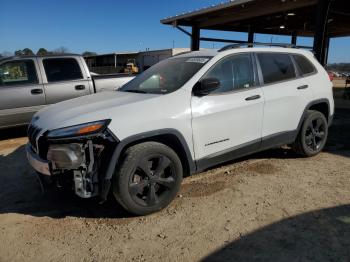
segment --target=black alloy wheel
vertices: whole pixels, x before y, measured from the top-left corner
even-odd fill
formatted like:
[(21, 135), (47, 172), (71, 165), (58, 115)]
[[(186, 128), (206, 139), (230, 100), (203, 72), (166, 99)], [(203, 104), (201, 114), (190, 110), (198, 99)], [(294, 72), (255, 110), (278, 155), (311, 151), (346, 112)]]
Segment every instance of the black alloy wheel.
[(174, 165), (167, 156), (157, 154), (146, 157), (138, 164), (133, 175), (130, 176), (129, 187), (129, 192), (134, 201), (144, 206), (152, 206), (162, 201), (170, 193), (175, 184), (176, 177)]
[(307, 113), (296, 140), (293, 145), (294, 151), (304, 156), (310, 157), (316, 155), (322, 151), (326, 143), (328, 135), (328, 123), (325, 116), (321, 112), (317, 111), (309, 110)]
[(113, 187), (113, 192), (118, 202), (128, 211), (137, 215), (144, 215), (158, 211), (164, 208), (174, 199), (180, 188), (183, 176), (183, 170), (181, 161), (175, 152), (169, 147), (163, 144), (156, 142), (146, 142), (132, 146), (127, 149), (123, 156), (123, 161), (117, 169)]
[(324, 143), (326, 136), (327, 123), (322, 120), (322, 118), (315, 118), (317, 119), (312, 119), (306, 129), (305, 136), (305, 142), (309, 150), (312, 151), (317, 152)]

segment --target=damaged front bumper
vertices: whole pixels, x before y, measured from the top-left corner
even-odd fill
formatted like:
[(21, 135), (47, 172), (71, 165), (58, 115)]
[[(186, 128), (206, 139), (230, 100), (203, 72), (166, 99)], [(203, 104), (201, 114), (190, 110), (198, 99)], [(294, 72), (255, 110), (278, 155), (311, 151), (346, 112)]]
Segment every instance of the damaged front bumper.
[(69, 188), (75, 192), (75, 194), (82, 198), (90, 198), (95, 196), (99, 196), (104, 200), (106, 199), (110, 185), (110, 179), (106, 179), (106, 172), (111, 155), (117, 144), (118, 140), (107, 130), (104, 132), (93, 136), (85, 137), (58, 139), (55, 140), (49, 139), (44, 135), (38, 139), (38, 147), (35, 151), (29, 142), (26, 148), (27, 157), (30, 164), (37, 172), (44, 175), (59, 187)]
[(50, 165), (50, 162), (46, 160), (41, 159), (32, 149), (31, 145), (29, 144), (27, 144), (26, 149), (26, 153), (28, 161), (33, 168), (39, 173), (49, 176), (51, 175), (50, 168), (49, 163)]

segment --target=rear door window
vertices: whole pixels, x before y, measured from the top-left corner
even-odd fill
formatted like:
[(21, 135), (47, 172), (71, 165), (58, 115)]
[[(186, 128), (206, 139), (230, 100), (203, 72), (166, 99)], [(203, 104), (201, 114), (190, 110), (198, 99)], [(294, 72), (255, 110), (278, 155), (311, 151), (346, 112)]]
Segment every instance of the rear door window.
[(10, 86), (19, 85), (34, 84), (38, 83), (38, 79), (35, 67), (34, 60), (22, 60), (20, 61), (10, 61), (0, 65), (0, 86)]
[(296, 76), (294, 65), (291, 58), (289, 54), (277, 53), (258, 53), (257, 55), (259, 60), (262, 73), (264, 82), (264, 84), (269, 84), (273, 83), (287, 80), (295, 78)]
[(75, 80), (82, 79), (83, 77), (80, 67), (76, 59), (72, 58), (50, 58), (48, 59), (44, 59), (43, 62), (44, 67), (48, 82), (66, 81), (71, 80)]
[(307, 58), (302, 55), (293, 55), (293, 57), (298, 67), (299, 67), (300, 73), (302, 76), (314, 73), (316, 70), (314, 66)]

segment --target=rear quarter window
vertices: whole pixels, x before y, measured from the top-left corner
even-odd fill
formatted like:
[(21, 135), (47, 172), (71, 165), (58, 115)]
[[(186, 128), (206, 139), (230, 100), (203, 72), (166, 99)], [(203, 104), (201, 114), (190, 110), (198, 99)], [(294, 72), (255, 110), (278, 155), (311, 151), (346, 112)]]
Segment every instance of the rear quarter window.
[(277, 53), (258, 53), (257, 55), (259, 60), (264, 82), (264, 84), (269, 84), (295, 78), (296, 76), (294, 65), (291, 58), (289, 54)]
[(302, 76), (314, 73), (316, 70), (314, 66), (305, 56), (301, 55), (293, 55), (293, 57), (299, 69), (300, 73)]
[(62, 81), (73, 80), (82, 79), (83, 77), (80, 67), (76, 59), (72, 58), (49, 58), (43, 60), (43, 63), (48, 82), (53, 82)]

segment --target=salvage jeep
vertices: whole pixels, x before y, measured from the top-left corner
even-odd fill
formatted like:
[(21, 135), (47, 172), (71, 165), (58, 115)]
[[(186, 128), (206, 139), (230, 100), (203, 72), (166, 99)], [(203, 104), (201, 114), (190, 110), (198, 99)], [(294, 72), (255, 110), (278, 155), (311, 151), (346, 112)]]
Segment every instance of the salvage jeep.
[(116, 91), (90, 95), (54, 104), (35, 114), (28, 129), (27, 157), (33, 168), (43, 176), (49, 177), (57, 185), (74, 190), (77, 195), (83, 198), (99, 197), (104, 201), (111, 190), (119, 203), (132, 214), (143, 215), (158, 211), (167, 206), (178, 194), (183, 177), (252, 153), (287, 144), (299, 154), (309, 157), (318, 154), (324, 147), (334, 111), (332, 87), (328, 74), (309, 51), (294, 48), (250, 46), (246, 47), (231, 45), (218, 50), (205, 50), (186, 53), (164, 60), (150, 68)]

